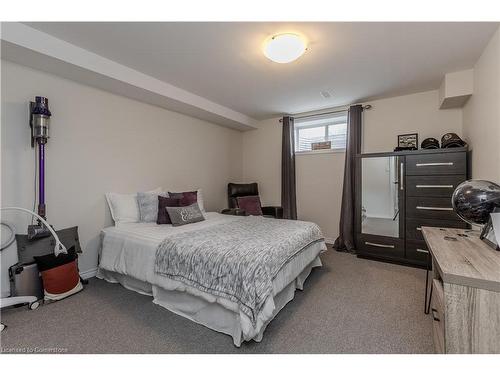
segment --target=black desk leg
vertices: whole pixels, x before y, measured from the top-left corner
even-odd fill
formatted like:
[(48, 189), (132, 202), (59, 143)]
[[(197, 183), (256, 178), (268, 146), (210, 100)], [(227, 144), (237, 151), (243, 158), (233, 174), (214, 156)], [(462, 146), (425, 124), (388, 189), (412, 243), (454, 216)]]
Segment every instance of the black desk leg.
[(433, 283), (431, 283), (430, 291), (429, 293), (429, 297), (427, 297), (428, 293), (428, 285), (429, 281), (428, 277), (431, 265), (430, 258), (426, 269), (426, 280), (425, 291), (424, 308), (424, 312), (425, 314), (429, 314), (432, 296), (433, 288)]

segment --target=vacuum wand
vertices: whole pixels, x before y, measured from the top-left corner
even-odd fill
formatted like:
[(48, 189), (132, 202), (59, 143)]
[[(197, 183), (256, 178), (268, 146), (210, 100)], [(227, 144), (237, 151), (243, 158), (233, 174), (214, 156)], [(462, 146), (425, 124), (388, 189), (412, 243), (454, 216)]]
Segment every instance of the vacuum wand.
[(39, 173), (39, 187), (38, 192), (39, 194), (38, 213), (41, 217), (46, 218), (45, 195), (45, 143), (38, 143), (38, 151)]
[[(46, 216), (45, 193), (45, 145), (49, 137), (49, 128), (51, 113), (48, 106), (48, 98), (37, 96), (34, 102), (30, 102), (30, 117), (31, 139), (32, 148), (36, 146), (38, 149), (38, 167), (39, 171), (38, 192), (38, 215), (45, 220)], [(32, 240), (50, 236), (50, 229), (43, 225), (42, 221), (38, 219), (38, 225), (28, 225), (28, 239)]]

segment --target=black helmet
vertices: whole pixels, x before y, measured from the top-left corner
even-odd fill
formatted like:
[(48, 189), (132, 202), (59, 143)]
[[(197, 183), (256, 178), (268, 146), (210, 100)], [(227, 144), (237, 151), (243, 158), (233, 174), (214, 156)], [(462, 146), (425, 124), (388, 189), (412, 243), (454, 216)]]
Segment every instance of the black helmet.
[(422, 149), (436, 149), (440, 148), (438, 139), (432, 138), (427, 138), (422, 141), (421, 146)]
[(441, 137), (441, 147), (444, 148), (459, 147), (463, 147), (467, 144), (455, 133), (447, 133)]

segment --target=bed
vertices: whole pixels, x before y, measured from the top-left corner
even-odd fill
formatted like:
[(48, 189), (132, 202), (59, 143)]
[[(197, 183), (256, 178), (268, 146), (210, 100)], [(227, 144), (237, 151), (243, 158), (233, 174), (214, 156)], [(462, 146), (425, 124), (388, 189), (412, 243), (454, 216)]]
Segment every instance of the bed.
[[(318, 233), (315, 224), (306, 222), (272, 219), (260, 217), (242, 217), (206, 212), (204, 221), (177, 227), (152, 223), (126, 223), (102, 229), (100, 259), (97, 277), (113, 283), (119, 283), (126, 288), (153, 297), (153, 302), (175, 313), (214, 330), (232, 336), (235, 345), (240, 346), (243, 341), (261, 341), (267, 325), (286, 304), (293, 299), (296, 289), (302, 290), (305, 281), (313, 268), (321, 266), (320, 253), (326, 250), (324, 239)], [(221, 257), (227, 259), (232, 247), (246, 247), (244, 241), (233, 246), (230, 241), (224, 241), (217, 229), (226, 228), (238, 236), (238, 228), (257, 226), (262, 234), (250, 241), (249, 252), (256, 252), (255, 247), (266, 246), (272, 236), (276, 237), (277, 229), (287, 237), (280, 242), (288, 242), (295, 250), (289, 250), (288, 255), (281, 255), (278, 244), (264, 252), (277, 259), (261, 260), (263, 264), (252, 270), (254, 279), (259, 279), (262, 272), (273, 276), (265, 294), (265, 282), (256, 286), (263, 285), (261, 289), (252, 289), (247, 278), (242, 284), (247, 294), (247, 299), (236, 299), (225, 291), (226, 284), (217, 285), (197, 280), (195, 272), (211, 273), (213, 268), (217, 270), (219, 276), (201, 275), (206, 279), (224, 277), (231, 272), (221, 271), (221, 266), (210, 263), (203, 265), (195, 262), (197, 256), (207, 262), (217, 257), (205, 250), (208, 241), (217, 245), (214, 251), (225, 246), (227, 251)], [(302, 235), (302, 242), (292, 234), (306, 231), (300, 228), (308, 228), (315, 231), (314, 237)], [(192, 267), (189, 274), (180, 275), (179, 266)], [(232, 263), (239, 263), (237, 273), (247, 265), (233, 259)], [(252, 308), (248, 298), (253, 298), (257, 307)], [(190, 258), (180, 258), (190, 252)], [(233, 285), (236, 279), (225, 281)], [(232, 275), (241, 281), (240, 275)], [(266, 263), (273, 264), (274, 269)], [(203, 266), (211, 268), (202, 270)]]

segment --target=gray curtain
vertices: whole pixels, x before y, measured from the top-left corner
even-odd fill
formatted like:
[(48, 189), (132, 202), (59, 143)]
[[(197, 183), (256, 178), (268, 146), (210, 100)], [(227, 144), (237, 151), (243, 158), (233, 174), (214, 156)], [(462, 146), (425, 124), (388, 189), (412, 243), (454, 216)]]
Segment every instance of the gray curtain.
[(282, 118), (282, 167), (281, 190), (281, 205), (283, 209), (283, 218), (297, 220), (296, 199), (296, 190), (295, 167), (295, 144), (294, 121), (292, 117), (286, 116)]
[(362, 105), (354, 105), (349, 108), (348, 116), (347, 139), (345, 163), (341, 211), (339, 230), (339, 235), (334, 244), (334, 248), (338, 251), (342, 251), (355, 252), (354, 234), (355, 212), (355, 200), (356, 154), (361, 153), (362, 113), (363, 109)]

